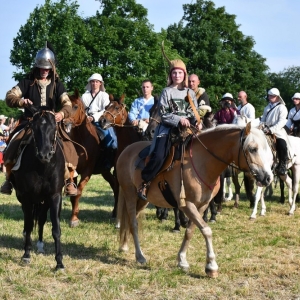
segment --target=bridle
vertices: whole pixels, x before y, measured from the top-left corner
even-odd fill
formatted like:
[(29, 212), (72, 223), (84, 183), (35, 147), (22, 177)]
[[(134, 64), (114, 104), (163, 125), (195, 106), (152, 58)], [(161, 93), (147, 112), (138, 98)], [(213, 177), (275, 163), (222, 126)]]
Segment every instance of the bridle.
[[(115, 114), (111, 113), (110, 111), (106, 110), (103, 112), (102, 117), (106, 119), (105, 115), (108, 114), (113, 120), (113, 122), (109, 122), (112, 124), (110, 124), (111, 126), (122, 127), (137, 127), (133, 125), (125, 125), (126, 119), (124, 116), (125, 115), (124, 111), (126, 111), (126, 105), (122, 103), (123, 104), (119, 104), (122, 106), (121, 110), (120, 110)], [(116, 123), (116, 119), (120, 114), (121, 116), (121, 124)]]
[[(247, 172), (251, 171), (250, 172), (255, 178), (256, 174), (250, 166), (249, 158), (244, 148), (244, 145), (246, 138), (244, 134), (245, 133), (245, 129), (241, 129), (240, 137), (239, 141), (240, 141), (239, 145), (238, 162), (237, 167), (236, 165), (231, 163), (229, 166), (230, 166), (240, 171)], [(214, 186), (218, 183), (218, 181), (212, 186), (209, 185), (205, 183), (198, 173), (196, 169), (193, 161), (192, 148), (193, 139), (192, 138), (190, 149), (190, 157), (193, 168), (198, 177), (208, 188), (212, 190)], [(228, 165), (229, 164), (223, 160), (223, 159), (214, 154), (213, 152), (206, 147), (200, 139), (198, 135), (194, 132), (193, 136), (197, 139), (207, 152), (208, 152), (214, 157), (218, 160), (222, 162), (226, 165)], [(247, 171), (243, 170), (240, 166), (240, 157), (241, 151), (243, 152), (249, 171)]]
[[(58, 126), (56, 122), (55, 121), (56, 126), (55, 133), (52, 145), (51, 146), (50, 154), (52, 155), (54, 154), (56, 150), (57, 142)], [(47, 110), (43, 110), (34, 113), (31, 120), (30, 119), (31, 126), (32, 128), (32, 123), (34, 118), (36, 115), (40, 115), (40, 117), (41, 117), (47, 113), (49, 113), (55, 116), (55, 114), (53, 111)], [(36, 156), (38, 156), (40, 153), (38, 147), (36, 146), (37, 144), (35, 138), (35, 136), (33, 130), (32, 131), (32, 135), (35, 147)]]

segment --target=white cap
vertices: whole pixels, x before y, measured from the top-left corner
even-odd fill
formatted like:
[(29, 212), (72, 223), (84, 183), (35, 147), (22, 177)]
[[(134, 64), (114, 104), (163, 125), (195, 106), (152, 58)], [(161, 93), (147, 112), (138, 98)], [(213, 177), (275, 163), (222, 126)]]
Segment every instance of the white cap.
[(229, 100), (234, 101), (233, 97), (231, 93), (225, 93), (222, 97), (220, 101), (225, 100)]
[(5, 119), (6, 119), (9, 118), (4, 115), (0, 115), (0, 120)]
[(297, 91), (291, 99), (293, 100), (295, 98), (300, 99), (300, 93), (298, 92)]
[(104, 92), (105, 91), (104, 82), (102, 77), (101, 74), (97, 73), (94, 73), (88, 80), (88, 84), (86, 86), (86, 90), (90, 91), (91, 89), (90, 81), (95, 80), (97, 80), (103, 83), (101, 85), (100, 87), (100, 90)]
[(277, 96), (280, 98), (280, 102), (283, 104), (285, 104), (285, 103), (281, 96), (280, 97), (280, 93), (278, 89), (277, 88), (273, 88), (268, 91), (268, 95), (272, 95)]

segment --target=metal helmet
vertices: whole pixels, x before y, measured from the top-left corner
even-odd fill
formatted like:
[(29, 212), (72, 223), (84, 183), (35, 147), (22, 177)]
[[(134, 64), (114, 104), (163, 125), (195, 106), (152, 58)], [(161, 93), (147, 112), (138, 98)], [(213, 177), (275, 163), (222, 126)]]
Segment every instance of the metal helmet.
[[(46, 47), (42, 49), (38, 51), (38, 52), (36, 55), (35, 62), (35, 66), (39, 68), (48, 69), (52, 69), (55, 64), (55, 58), (54, 53), (48, 48)], [(50, 62), (51, 60), (52, 64)]]

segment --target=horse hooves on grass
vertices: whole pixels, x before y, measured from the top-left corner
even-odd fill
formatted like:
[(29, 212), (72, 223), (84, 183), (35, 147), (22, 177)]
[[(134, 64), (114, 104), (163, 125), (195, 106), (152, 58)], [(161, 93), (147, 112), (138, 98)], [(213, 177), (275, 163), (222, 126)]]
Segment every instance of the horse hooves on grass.
[(79, 220), (75, 220), (77, 221), (70, 221), (69, 226), (72, 228), (79, 226)]
[(253, 217), (250, 217), (249, 220), (251, 221), (255, 221), (257, 219)]
[(60, 265), (56, 265), (55, 270), (55, 272), (65, 272), (65, 268), (63, 264), (58, 264)]
[(22, 262), (25, 264), (30, 264), (30, 258), (24, 257), (22, 257)]
[(175, 233), (180, 233), (180, 229), (174, 229), (176, 228), (172, 229), (172, 232)]
[(206, 268), (205, 273), (206, 273), (208, 277), (213, 278), (217, 278), (218, 276), (218, 271), (214, 270), (207, 270)]
[(216, 220), (209, 220), (210, 223), (216, 223)]

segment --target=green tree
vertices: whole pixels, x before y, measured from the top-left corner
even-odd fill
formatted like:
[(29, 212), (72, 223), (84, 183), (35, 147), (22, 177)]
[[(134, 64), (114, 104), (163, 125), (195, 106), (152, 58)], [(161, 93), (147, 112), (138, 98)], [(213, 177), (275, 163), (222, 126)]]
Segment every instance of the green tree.
[(288, 109), (291, 109), (293, 106), (293, 101), (291, 101), (291, 97), (293, 96), (295, 92), (300, 92), (300, 67), (295, 66), (291, 66), (293, 67), (286, 68), (282, 71), (278, 73), (270, 73), (269, 76), (270, 84), (270, 88), (275, 87), (279, 89), (280, 93), (286, 104)]
[[(145, 79), (149, 79), (153, 81), (155, 89), (154, 93), (159, 94), (166, 83), (166, 75), (164, 72), (164, 61), (160, 49), (161, 42), (166, 36), (166, 32), (160, 34), (153, 32), (153, 27), (149, 22), (147, 18), (147, 11), (142, 5), (137, 4), (135, 0), (103, 0), (98, 2), (100, 2), (102, 11), (87, 20), (87, 24), (90, 32), (90, 38), (87, 44), (88, 50), (92, 53), (93, 71), (98, 71), (103, 75), (108, 92), (117, 95), (126, 94), (126, 102), (129, 103), (141, 92), (141, 82)], [(90, 74), (90, 72), (85, 74), (86, 79)]]
[[(147, 10), (141, 5), (132, 0), (101, 0), (101, 12), (97, 11), (93, 17), (83, 18), (78, 15), (78, 5), (76, 1), (62, 0), (55, 2), (45, 0), (45, 5), (35, 8), (25, 25), (21, 27), (14, 41), (14, 46), (10, 57), (11, 63), (21, 70), (13, 75), (16, 80), (20, 80), (30, 69), (33, 65), (35, 56), (38, 50), (44, 47), (46, 39), (54, 46), (57, 59), (58, 73), (70, 93), (77, 87), (83, 94), (87, 79), (95, 72), (101, 73), (104, 79), (107, 92), (117, 95), (126, 94), (126, 102), (130, 103), (141, 91), (141, 83), (145, 78), (153, 81), (155, 88), (155, 93), (159, 94), (166, 83), (166, 76), (164, 72), (164, 62), (160, 48), (161, 41), (166, 38), (166, 32), (158, 34), (153, 31), (153, 27), (147, 19)], [(169, 53), (178, 55), (176, 50), (169, 49)], [(167, 41), (165, 45), (171, 45)]]
[(23, 114), (21, 110), (17, 108), (11, 108), (6, 105), (5, 101), (0, 100), (0, 115), (2, 115), (2, 114), (10, 118), (19, 119), (22, 114)]
[(225, 7), (216, 8), (212, 1), (198, 0), (193, 4), (187, 4), (183, 5), (184, 14), (178, 24), (174, 24), (168, 27), (167, 32), (167, 37), (181, 56), (187, 58), (187, 68), (190, 73), (195, 73), (199, 75), (201, 80), (201, 84), (206, 88), (211, 99), (214, 111), (219, 108), (218, 100), (225, 92), (231, 92), (236, 98), (238, 91), (243, 90), (247, 92), (249, 99), (256, 107), (257, 117), (265, 105), (263, 98), (265, 94), (265, 90), (268, 85), (267, 68), (264, 58), (253, 50), (254, 44), (253, 38), (248, 36), (243, 35), (235, 21), (235, 15), (231, 15), (225, 12)]
[(57, 61), (57, 70), (61, 80), (65, 83), (67, 90), (72, 91), (76, 87), (84, 86), (84, 81), (81, 75), (82, 70), (90, 68), (89, 62), (91, 61), (91, 53), (85, 48), (87, 33), (87, 29), (83, 18), (78, 15), (78, 5), (76, 1), (71, 3), (69, 0), (64, 0), (54, 3), (49, 0), (45, 0), (45, 4), (39, 7), (37, 6), (31, 14), (25, 25), (20, 28), (16, 38), (13, 39), (13, 48), (11, 51), (10, 62), (21, 71), (14, 73), (14, 79), (19, 80), (28, 72), (34, 63), (35, 56), (39, 49), (45, 47), (45, 42), (49, 41), (54, 48)]

